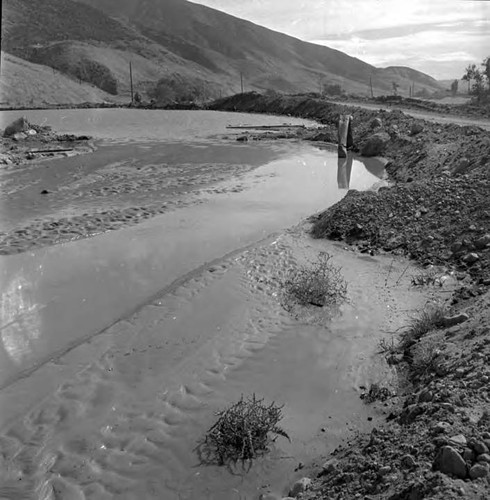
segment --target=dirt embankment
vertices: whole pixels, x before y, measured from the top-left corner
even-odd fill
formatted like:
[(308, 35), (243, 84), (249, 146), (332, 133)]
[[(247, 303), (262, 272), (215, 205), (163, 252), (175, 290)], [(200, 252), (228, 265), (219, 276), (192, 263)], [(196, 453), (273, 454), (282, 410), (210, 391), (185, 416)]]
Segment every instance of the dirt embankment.
[(346, 113), (353, 116), (355, 143), (362, 153), (384, 155), (390, 162), (387, 169), (392, 185), (377, 192), (351, 192), (337, 204), (312, 218), (312, 236), (343, 241), (364, 253), (391, 253), (410, 257), (423, 266), (417, 285), (440, 286), (436, 273), (453, 273), (459, 283), (451, 294), (441, 285), (440, 304), (427, 309), (405, 329), (391, 334), (380, 348), (389, 364), (395, 365), (400, 375), (400, 386), (396, 395), (382, 388), (370, 388), (365, 401), (390, 411), (387, 422), (369, 435), (358, 435), (315, 470), (318, 478), (293, 488), (296, 499), (376, 499), (407, 500), (468, 498), (482, 500), (490, 497), (490, 310), (490, 133), (478, 127), (433, 123), (408, 116), (401, 112), (359, 109), (302, 97), (267, 97), (254, 94), (246, 94), (217, 102), (211, 108), (216, 109), (299, 116), (320, 121), (326, 127), (310, 138), (336, 142), (336, 130), (339, 114)]
[(73, 156), (72, 155), (85, 153), (93, 151), (93, 145), (89, 136), (78, 136), (71, 134), (58, 134), (54, 132), (51, 127), (38, 125), (29, 123), (26, 118), (20, 118), (8, 126), (7, 126), (0, 140), (2, 152), (0, 155), (0, 164), (3, 168), (14, 167), (31, 160), (39, 160), (45, 158)]
[(387, 171), (394, 185), (378, 192), (350, 193), (345, 199), (317, 217), (313, 229), (313, 236), (347, 241), (360, 247), (361, 251), (374, 253), (384, 251), (407, 255), (424, 265), (433, 264), (453, 266), (471, 275), (476, 283), (488, 285), (490, 278), (490, 205), (488, 199), (490, 188), (490, 133), (477, 127), (462, 127), (456, 124), (438, 124), (412, 118), (399, 111), (389, 112), (352, 108), (303, 97), (269, 97), (250, 92), (214, 103), (213, 109), (280, 114), (318, 120), (325, 127), (317, 131), (298, 131), (299, 137), (336, 143), (338, 115), (345, 112), (353, 117), (354, 139), (357, 150), (367, 155), (383, 155), (389, 160)]

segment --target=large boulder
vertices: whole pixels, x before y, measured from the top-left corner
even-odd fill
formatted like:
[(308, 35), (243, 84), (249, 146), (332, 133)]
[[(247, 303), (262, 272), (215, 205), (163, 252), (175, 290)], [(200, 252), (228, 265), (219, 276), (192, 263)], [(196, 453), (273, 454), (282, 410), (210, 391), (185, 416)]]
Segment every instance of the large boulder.
[(445, 474), (452, 475), (462, 479), (466, 479), (468, 472), (466, 463), (461, 455), (451, 446), (443, 446), (439, 451), (435, 459), (433, 466), (434, 470), (438, 470)]
[(26, 132), (32, 128), (28, 121), (26, 117), (21, 117), (13, 122), (5, 128), (4, 133), (4, 137), (10, 137), (16, 134), (22, 133)]
[(362, 147), (361, 151), (361, 155), (366, 157), (379, 156), (384, 154), (387, 145), (390, 140), (390, 136), (385, 132), (381, 132), (373, 135), (368, 138)]

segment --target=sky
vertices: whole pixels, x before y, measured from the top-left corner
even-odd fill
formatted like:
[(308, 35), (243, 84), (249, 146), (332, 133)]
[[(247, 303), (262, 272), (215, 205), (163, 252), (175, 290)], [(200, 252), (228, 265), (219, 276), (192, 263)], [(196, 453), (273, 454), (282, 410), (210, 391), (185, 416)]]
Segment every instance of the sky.
[(490, 56), (490, 1), (464, 0), (190, 0), (208, 6), (303, 40), (337, 49), (379, 67), (396, 66), (409, 66), (439, 79), (461, 78), (467, 65), (471, 63), (480, 64), (485, 57)]

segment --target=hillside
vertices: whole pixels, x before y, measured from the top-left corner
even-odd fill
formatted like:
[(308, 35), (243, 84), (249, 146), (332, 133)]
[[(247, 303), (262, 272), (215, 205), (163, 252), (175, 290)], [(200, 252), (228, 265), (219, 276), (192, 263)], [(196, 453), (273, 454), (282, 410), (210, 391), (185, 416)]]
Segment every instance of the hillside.
[(58, 72), (48, 67), (31, 63), (6, 53), (2, 52), (1, 68), (2, 68), (0, 101), (2, 105), (8, 105), (13, 107), (32, 106), (47, 106), (55, 104), (75, 104), (85, 102), (117, 102), (117, 98), (106, 93), (94, 86), (85, 83), (81, 84)]
[(114, 94), (129, 96), (129, 61), (134, 62), (133, 75), (136, 87), (145, 95), (161, 79), (185, 82), (202, 90), (203, 96), (214, 97), (240, 91), (240, 74), (244, 79), (245, 89), (265, 90), (269, 89), (287, 92), (319, 91), (320, 84), (340, 84), (346, 92), (367, 94), (370, 77), (376, 93), (390, 93), (393, 80), (399, 84), (402, 93), (414, 82), (417, 88), (433, 92), (440, 88), (438, 82), (427, 75), (408, 68), (393, 68), (379, 69), (339, 51), (305, 42), (203, 6), (180, 0), (29, 0), (3, 0), (4, 50), (21, 58), (54, 68), (74, 78), (94, 84)]

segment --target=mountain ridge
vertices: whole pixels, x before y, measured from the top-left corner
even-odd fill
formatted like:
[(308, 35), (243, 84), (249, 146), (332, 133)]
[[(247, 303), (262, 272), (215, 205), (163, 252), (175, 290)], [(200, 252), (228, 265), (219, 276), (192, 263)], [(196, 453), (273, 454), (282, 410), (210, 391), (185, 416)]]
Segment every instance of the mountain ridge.
[(286, 92), (318, 92), (323, 84), (338, 85), (350, 93), (368, 94), (370, 78), (376, 93), (390, 93), (394, 80), (402, 90), (415, 82), (418, 88), (433, 92), (441, 89), (439, 83), (430, 76), (409, 68), (405, 70), (376, 68), (365, 62), (334, 49), (306, 42), (204, 6), (183, 0), (30, 0), (29, 4), (21, 0), (3, 0), (4, 50), (17, 57), (53, 68), (73, 79), (94, 84), (105, 90), (111, 89), (119, 95), (129, 96), (129, 62), (134, 60), (133, 75), (135, 86), (145, 97), (150, 96), (158, 81), (162, 79), (185, 84), (204, 99), (239, 92), (241, 77), (245, 80), (245, 90), (272, 90)]

